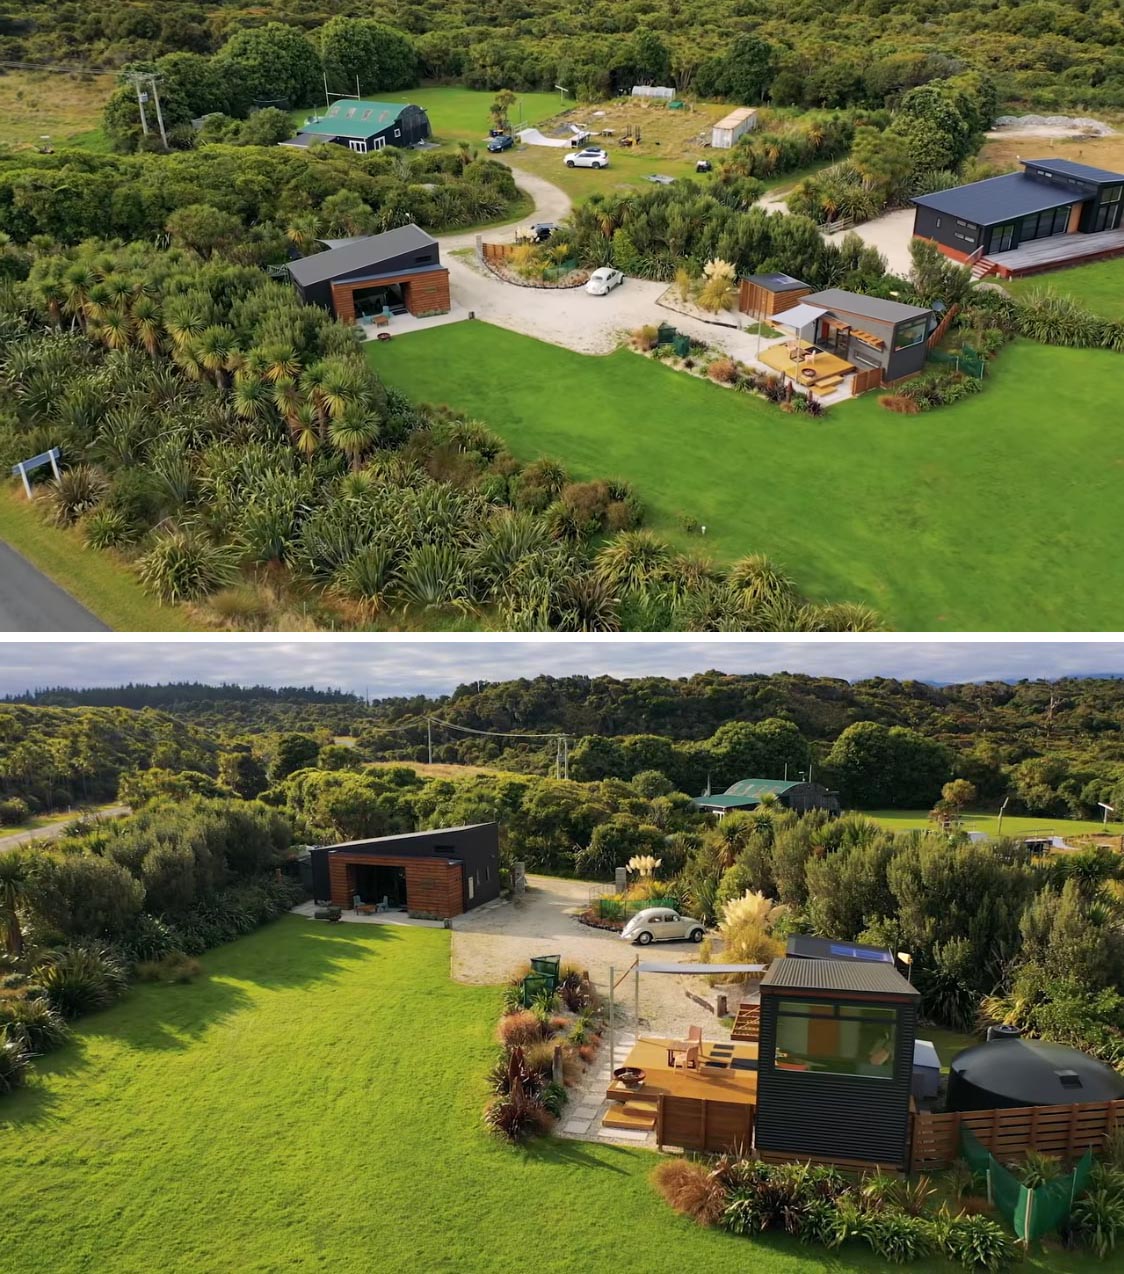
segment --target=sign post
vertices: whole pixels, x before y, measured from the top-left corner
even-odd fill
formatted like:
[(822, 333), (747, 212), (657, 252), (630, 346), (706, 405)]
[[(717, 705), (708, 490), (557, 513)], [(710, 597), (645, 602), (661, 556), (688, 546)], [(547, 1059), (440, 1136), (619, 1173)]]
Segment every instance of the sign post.
[(48, 451), (18, 463), (11, 470), (12, 476), (17, 476), (21, 479), (28, 499), (32, 499), (32, 492), (28, 474), (38, 468), (50, 463), (56, 481), (61, 476), (57, 461), (60, 455), (60, 448), (54, 447)]

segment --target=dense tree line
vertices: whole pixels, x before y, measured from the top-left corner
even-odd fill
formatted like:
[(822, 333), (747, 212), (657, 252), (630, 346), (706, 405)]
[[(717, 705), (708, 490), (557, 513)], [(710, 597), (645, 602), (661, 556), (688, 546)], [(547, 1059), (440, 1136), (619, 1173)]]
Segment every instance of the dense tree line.
[(142, 4), (121, 8), (31, 2), (0, 26), (0, 49), (8, 59), (115, 66), (181, 54), (209, 57), (224, 71), (225, 91), (269, 99), (288, 94), (297, 106), (317, 101), (322, 68), (344, 83), (360, 67), (368, 92), (416, 82), (408, 76), (459, 80), (480, 88), (548, 89), (562, 83), (581, 96), (594, 98), (637, 83), (663, 83), (743, 102), (810, 106), (885, 105), (917, 86), (969, 69), (987, 70), (997, 78), (1002, 96), (1043, 108), (1124, 104), (1124, 27), (1115, 7), (1050, 0), (982, 6), (949, 0), (935, 25), (930, 7), (842, 0), (825, 23), (823, 10), (809, 0), (779, 8), (758, 3), (661, 1), (638, 10), (605, 0), (579, 8), (562, 0), (552, 0), (529, 14), (496, 0), (420, 0), (374, 8), (349, 0), (329, 6), (298, 6), (276, 0), (250, 10), (240, 5)]
[(411, 222), (436, 230), (501, 218), (518, 198), (511, 171), (502, 164), (473, 158), (467, 152), (393, 153), (386, 151), (363, 156), (327, 144), (302, 153), (285, 148), (215, 144), (169, 155), (108, 156), (69, 150), (47, 155), (17, 150), (0, 155), (0, 229), (20, 245), (42, 235), (66, 245), (92, 238), (153, 239), (186, 245), (208, 256), (219, 251), (227, 260), (259, 264), (285, 262), (293, 251), (315, 251), (317, 236), (335, 237), (384, 231)]

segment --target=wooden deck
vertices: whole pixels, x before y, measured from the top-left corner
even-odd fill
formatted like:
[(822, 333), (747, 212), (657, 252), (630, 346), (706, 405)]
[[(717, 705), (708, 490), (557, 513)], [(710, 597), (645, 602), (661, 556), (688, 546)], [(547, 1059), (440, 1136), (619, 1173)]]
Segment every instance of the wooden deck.
[[(814, 356), (795, 359), (789, 354), (789, 344), (777, 344), (762, 350), (759, 356), (759, 361), (799, 383), (814, 386), (824, 380), (840, 378), (857, 370), (855, 365), (833, 354), (816, 349)], [(805, 370), (815, 375), (803, 375)]]
[(615, 1082), (610, 1084), (605, 1096), (614, 1101), (636, 1100), (643, 1101), (665, 1096), (755, 1105), (757, 1092), (757, 1073), (755, 1069), (746, 1069), (732, 1065), (735, 1060), (755, 1063), (758, 1055), (757, 1043), (739, 1043), (703, 1042), (699, 1069), (670, 1068), (667, 1063), (667, 1049), (672, 1045), (684, 1047), (683, 1042), (656, 1038), (641, 1038), (632, 1049), (622, 1065), (641, 1067), (646, 1073), (646, 1080), (639, 1088), (629, 1089)]
[(1006, 252), (988, 254), (984, 259), (994, 265), (999, 277), (1009, 278), (1057, 269), (1124, 254), (1124, 229), (1088, 234), (1062, 234), (1031, 241), (1016, 249)]

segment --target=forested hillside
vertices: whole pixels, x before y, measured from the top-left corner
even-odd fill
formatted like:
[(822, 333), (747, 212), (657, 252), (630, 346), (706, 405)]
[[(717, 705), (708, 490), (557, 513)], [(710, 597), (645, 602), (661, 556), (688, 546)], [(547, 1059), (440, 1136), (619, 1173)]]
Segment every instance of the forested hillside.
[[(986, 69), (998, 79), (1003, 97), (1021, 98), (1041, 107), (1072, 104), (1124, 105), (1124, 30), (1118, 0), (1044, 0), (1024, 4), (949, 0), (937, 6), (886, 0), (844, 0), (828, 9), (813, 0), (778, 6), (759, 0), (653, 0), (638, 6), (612, 2), (578, 5), (552, 0), (529, 7), (500, 0), (410, 0), (406, 3), (292, 5), (275, 1), (250, 8), (235, 4), (151, 3), (89, 7), (37, 2), (7, 7), (0, 24), (0, 57), (28, 61), (68, 61), (102, 67), (178, 53), (212, 55), (239, 32), (277, 21), (321, 41), (320, 30), (333, 19), (342, 30), (325, 68), (345, 78), (363, 51), (343, 24), (350, 14), (408, 35), (415, 65), (396, 55), (393, 66), (365, 65), (371, 89), (393, 87), (386, 75), (457, 78), (477, 88), (551, 89), (557, 83), (590, 97), (639, 81), (673, 82), (682, 91), (768, 96), (778, 105), (881, 105), (888, 95), (962, 68)], [(270, 59), (250, 40), (239, 79), (248, 84)], [(757, 40), (731, 60), (731, 36), (752, 32)]]

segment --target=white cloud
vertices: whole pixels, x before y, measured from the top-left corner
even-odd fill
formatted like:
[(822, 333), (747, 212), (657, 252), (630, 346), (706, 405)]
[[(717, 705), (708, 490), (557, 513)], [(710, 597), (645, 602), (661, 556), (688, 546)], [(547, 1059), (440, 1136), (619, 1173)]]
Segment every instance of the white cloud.
[(122, 640), (117, 637), (84, 641), (0, 642), (0, 695), (52, 685), (81, 687), (138, 682), (199, 681), (249, 684), (336, 686), (375, 697), (416, 693), (441, 694), (464, 682), (566, 674), (682, 677), (712, 669), (733, 673), (789, 671), (851, 679), (878, 676), (943, 682), (994, 679), (1014, 680), (1096, 673), (1124, 675), (1124, 643), (1106, 641), (906, 640), (882, 636), (823, 639), (692, 638), (676, 640), (654, 635), (606, 638), (354, 638), (327, 640), (245, 638)]

